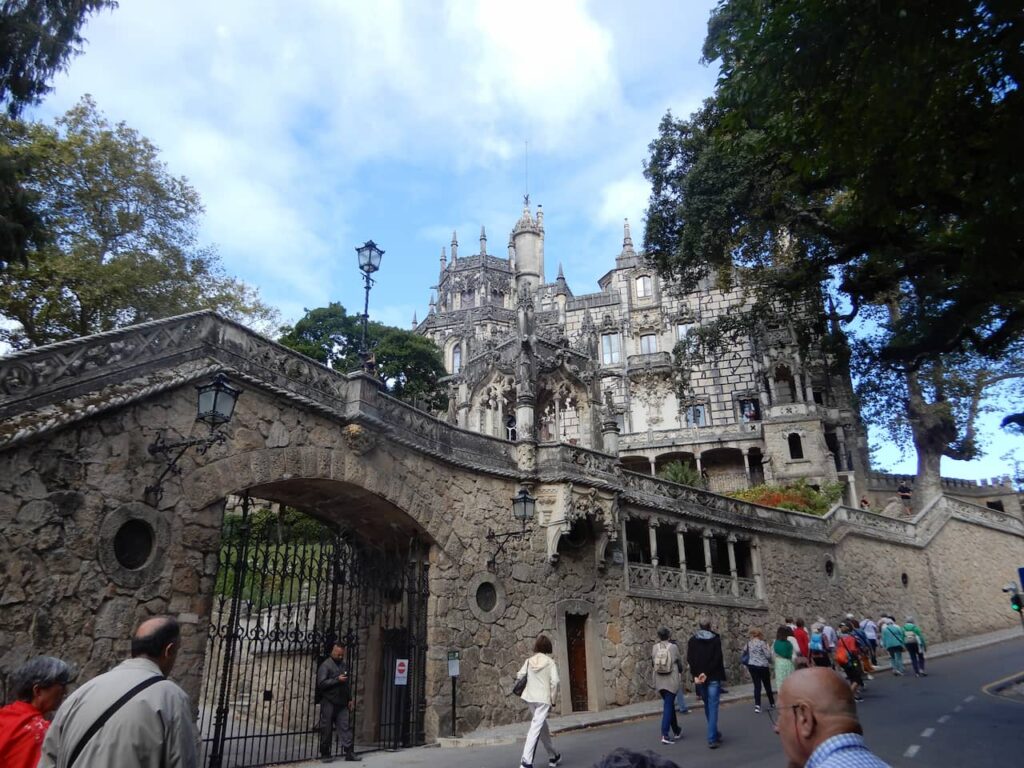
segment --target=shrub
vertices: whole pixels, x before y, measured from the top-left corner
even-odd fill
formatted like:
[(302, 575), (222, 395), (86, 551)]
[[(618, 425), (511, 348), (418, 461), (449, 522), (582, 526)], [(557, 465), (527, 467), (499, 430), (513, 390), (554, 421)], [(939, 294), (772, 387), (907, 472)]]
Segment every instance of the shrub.
[(782, 485), (759, 485), (752, 488), (731, 493), (732, 497), (760, 505), (807, 513), (822, 516), (842, 497), (843, 483), (826, 483), (821, 489), (816, 489), (802, 479), (793, 483)]

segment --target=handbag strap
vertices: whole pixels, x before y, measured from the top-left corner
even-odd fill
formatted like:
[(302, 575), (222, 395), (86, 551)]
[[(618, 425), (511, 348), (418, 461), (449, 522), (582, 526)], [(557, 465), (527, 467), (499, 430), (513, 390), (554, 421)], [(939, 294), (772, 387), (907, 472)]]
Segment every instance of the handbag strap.
[(106, 709), (103, 713), (90, 727), (81, 738), (72, 752), (66, 768), (71, 768), (89, 741), (120, 708), (142, 691), (159, 682), (166, 679), (163, 675), (156, 675), (145, 680), (130, 689)]

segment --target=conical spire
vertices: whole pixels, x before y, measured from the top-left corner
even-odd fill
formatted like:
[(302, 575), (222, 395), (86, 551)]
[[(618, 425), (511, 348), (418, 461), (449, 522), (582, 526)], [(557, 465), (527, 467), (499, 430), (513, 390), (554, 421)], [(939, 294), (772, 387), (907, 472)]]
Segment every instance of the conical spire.
[(442, 245), (440, 256), (440, 263), (441, 271), (445, 270), (447, 265), (446, 248)]
[(631, 235), (631, 233), (629, 221), (627, 217), (624, 221), (624, 228), (623, 251), (625, 253), (634, 253), (634, 247)]
[(480, 255), (486, 255), (486, 248), (487, 238), (484, 226), (481, 226), (480, 239)]
[(565, 280), (563, 272), (563, 270), (561, 262), (559, 262), (557, 280), (561, 281)]
[(418, 320), (416, 311), (414, 311), (414, 314), (412, 320), (412, 328), (415, 329), (418, 325)]
[(457, 236), (456, 232), (453, 230), (452, 238), (450, 246), (451, 246), (451, 260), (454, 265), (457, 258), (458, 247), (458, 243)]

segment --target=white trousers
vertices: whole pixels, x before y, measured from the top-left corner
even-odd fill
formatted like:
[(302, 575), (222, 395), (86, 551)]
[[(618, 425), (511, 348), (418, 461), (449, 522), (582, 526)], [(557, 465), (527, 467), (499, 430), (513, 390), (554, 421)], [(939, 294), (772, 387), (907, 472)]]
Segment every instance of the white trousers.
[(521, 763), (528, 766), (534, 764), (534, 759), (538, 738), (542, 741), (549, 757), (555, 756), (555, 752), (546, 719), (552, 705), (545, 703), (527, 702), (532, 714), (531, 722), (524, 746)]

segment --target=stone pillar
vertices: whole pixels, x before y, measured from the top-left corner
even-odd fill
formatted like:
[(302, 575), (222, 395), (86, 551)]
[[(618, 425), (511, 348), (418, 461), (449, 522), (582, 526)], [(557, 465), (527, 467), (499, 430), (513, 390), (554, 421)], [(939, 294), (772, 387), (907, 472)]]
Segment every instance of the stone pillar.
[(840, 425), (835, 431), (839, 455), (837, 458), (837, 466), (840, 471), (845, 471), (852, 468), (847, 465), (847, 456), (845, 430)]
[(747, 481), (749, 487), (751, 483), (751, 477), (750, 458), (748, 452), (743, 452), (742, 454), (744, 462), (745, 473)]
[(738, 580), (738, 571), (736, 563), (735, 551), (734, 546), (737, 540), (735, 534), (730, 534), (727, 539), (727, 544), (730, 573), (732, 581), (731, 589), (734, 597), (739, 597)]
[(760, 553), (758, 543), (756, 539), (751, 539), (750, 544), (753, 576), (755, 583), (756, 595), (758, 599), (764, 599), (764, 591)]
[(702, 465), (700, 454), (695, 453), (694, 456), (695, 464), (698, 475), (701, 475), (703, 470)]
[(530, 394), (520, 394), (516, 399), (517, 443), (517, 460), (520, 471), (533, 474), (536, 470), (536, 460), (537, 444), (534, 426), (534, 409), (535, 397)]
[(604, 452), (615, 457), (619, 455), (619, 440), (620, 430), (616, 421), (612, 418), (602, 422), (602, 433)]
[(653, 457), (649, 457), (650, 471), (652, 477), (656, 477), (656, 459)]
[(685, 538), (686, 526), (681, 524), (675, 527), (677, 539), (677, 544), (679, 556), (680, 567), (682, 574), (680, 585), (683, 590), (688, 589), (686, 574), (687, 568), (685, 546)]
[(712, 569), (712, 562), (710, 544), (710, 540), (713, 534), (710, 529), (705, 528), (702, 532), (703, 544), (705, 560), (705, 571), (709, 578), (710, 578), (713, 572)]
[(656, 531), (657, 523), (655, 520), (649, 518), (647, 522), (652, 562), (653, 566), (657, 567), (659, 562), (658, 556)]

